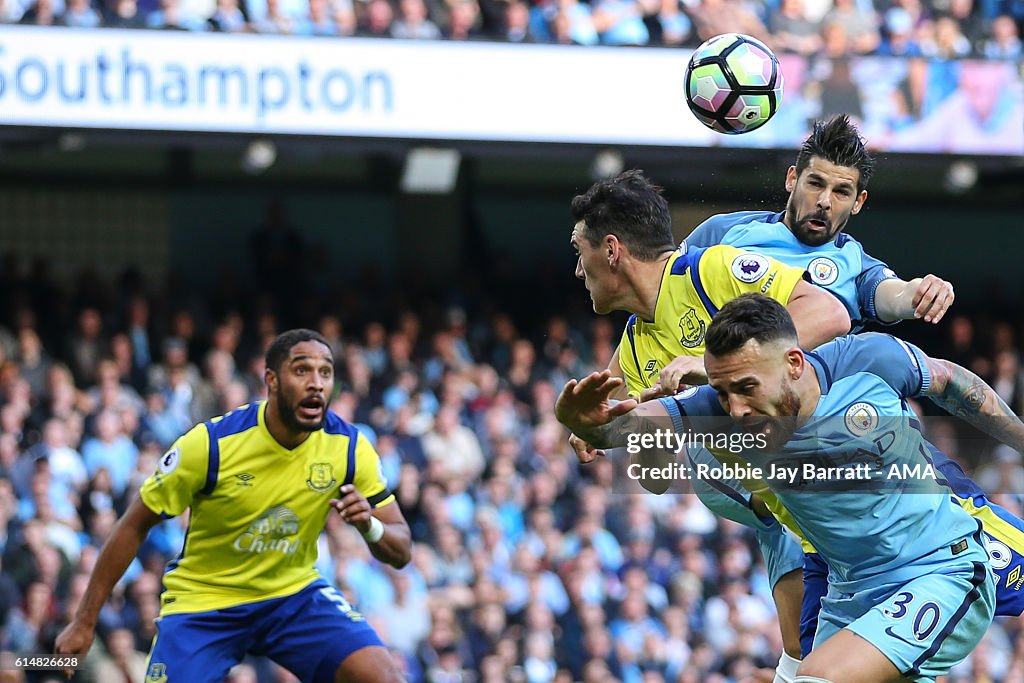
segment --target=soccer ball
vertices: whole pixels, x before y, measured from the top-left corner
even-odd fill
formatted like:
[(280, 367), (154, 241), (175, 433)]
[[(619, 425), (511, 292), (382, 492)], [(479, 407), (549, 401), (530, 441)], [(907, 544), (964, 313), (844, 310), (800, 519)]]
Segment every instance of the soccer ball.
[(692, 55), (686, 73), (686, 101), (691, 111), (701, 123), (718, 132), (728, 134), (748, 133), (764, 125), (775, 113), (781, 101), (783, 90), (783, 77), (778, 60), (772, 51), (760, 41), (748, 35), (730, 33), (716, 36), (703, 43)]

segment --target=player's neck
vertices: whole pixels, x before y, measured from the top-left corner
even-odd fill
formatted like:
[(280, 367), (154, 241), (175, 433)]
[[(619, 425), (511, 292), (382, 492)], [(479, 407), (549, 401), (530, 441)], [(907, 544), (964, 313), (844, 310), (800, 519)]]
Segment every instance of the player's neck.
[(796, 380), (796, 390), (800, 400), (800, 409), (798, 412), (798, 418), (807, 418), (813, 415), (821, 396), (821, 389), (816, 370), (812, 364), (806, 363), (805, 370), (801, 376)]
[(265, 422), (267, 430), (275, 441), (284, 448), (288, 450), (292, 450), (300, 445), (309, 437), (311, 432), (301, 431), (296, 432), (287, 427), (280, 417), (278, 405), (268, 400), (265, 416)]
[(664, 279), (664, 272), (671, 256), (674, 252), (669, 251), (663, 254), (651, 262), (635, 261), (630, 280), (631, 300), (627, 305), (626, 310), (637, 315), (645, 320), (654, 320), (656, 308), (661, 286)]

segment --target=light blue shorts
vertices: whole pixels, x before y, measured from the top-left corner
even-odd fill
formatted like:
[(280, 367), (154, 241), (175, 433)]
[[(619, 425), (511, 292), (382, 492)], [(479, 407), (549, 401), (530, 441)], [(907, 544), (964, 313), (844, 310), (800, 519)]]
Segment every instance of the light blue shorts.
[(995, 585), (981, 540), (976, 536), (970, 539), (970, 550), (954, 560), (950, 548), (939, 550), (951, 555), (950, 562), (933, 571), (904, 582), (881, 585), (853, 594), (838, 593), (832, 586), (822, 602), (814, 644), (815, 649), (841, 629), (847, 628), (875, 646), (895, 665), (906, 678), (917, 683), (930, 683), (966, 657), (984, 635), (995, 613)]

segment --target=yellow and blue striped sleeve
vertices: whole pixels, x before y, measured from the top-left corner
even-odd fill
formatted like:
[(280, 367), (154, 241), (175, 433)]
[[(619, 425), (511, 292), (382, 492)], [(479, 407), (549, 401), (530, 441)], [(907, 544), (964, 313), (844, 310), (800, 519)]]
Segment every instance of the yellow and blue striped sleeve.
[(389, 489), (383, 473), (379, 456), (372, 445), (365, 436), (360, 433), (357, 437), (355, 464), (354, 484), (356, 488), (367, 500), (374, 509), (394, 502), (395, 498)]
[(141, 501), (152, 511), (166, 518), (174, 517), (182, 513), (191, 506), (194, 496), (205, 486), (209, 461), (209, 435), (205, 424), (199, 424), (177, 440), (167, 452), (161, 456), (156, 471), (146, 479), (140, 490)]
[(696, 275), (714, 306), (719, 308), (732, 299), (746, 293), (757, 292), (773, 298), (784, 305), (788, 303), (797, 284), (803, 277), (805, 270), (784, 264), (765, 255), (725, 245), (718, 245), (706, 249), (701, 256)]

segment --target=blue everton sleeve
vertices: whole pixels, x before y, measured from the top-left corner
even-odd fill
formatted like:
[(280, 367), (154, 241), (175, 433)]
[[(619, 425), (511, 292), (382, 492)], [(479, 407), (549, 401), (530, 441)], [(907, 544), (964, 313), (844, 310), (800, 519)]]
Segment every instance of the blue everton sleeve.
[(875, 296), (878, 285), (883, 281), (889, 279), (894, 279), (898, 277), (887, 265), (864, 252), (860, 244), (856, 243), (860, 248), (862, 265), (860, 274), (856, 277), (856, 283), (858, 306), (861, 313), (861, 319), (865, 321), (872, 321), (884, 324), (893, 324), (900, 321), (881, 321), (878, 317)]
[(882, 333), (864, 333), (840, 338), (819, 347), (812, 352), (831, 374), (830, 383), (842, 378), (862, 373), (870, 373), (882, 379), (902, 397), (914, 397), (922, 395), (929, 388), (931, 380), (923, 352), (915, 346), (890, 335)]

